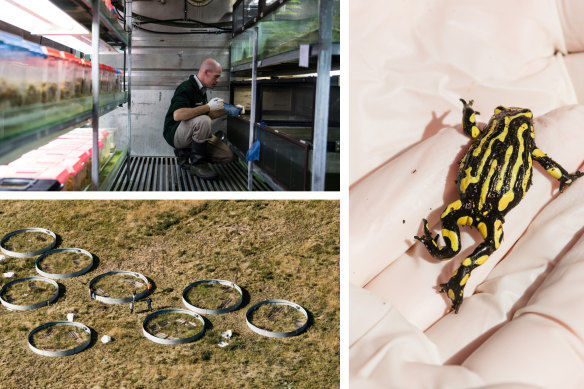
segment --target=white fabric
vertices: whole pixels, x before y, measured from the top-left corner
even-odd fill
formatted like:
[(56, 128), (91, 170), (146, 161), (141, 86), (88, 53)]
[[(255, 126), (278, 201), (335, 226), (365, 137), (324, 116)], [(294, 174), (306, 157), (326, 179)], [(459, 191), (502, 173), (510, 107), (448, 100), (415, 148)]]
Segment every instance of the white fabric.
[(577, 102), (562, 56), (566, 49), (556, 3), (552, 0), (518, 0), (510, 4), (507, 0), (469, 1), (438, 0), (417, 2), (401, 0), (372, 0), (365, 6), (357, 1), (349, 2), (350, 86), (350, 183), (354, 187), (369, 174), (410, 146), (434, 134), (442, 128), (460, 123), (460, 109), (459, 98), (474, 99), (477, 110), (488, 113), (497, 105), (530, 107), (536, 116), (561, 106)]
[(450, 311), (450, 301), (438, 292), (439, 286), (482, 239), (475, 229), (461, 227), (462, 251), (453, 260), (442, 262), (433, 259), (413, 236), (422, 234), (422, 218), (428, 218), (434, 232), (440, 231), (439, 217), (446, 205), (458, 198), (454, 181), (457, 163), (471, 142), (461, 131), (462, 104), (457, 99), (474, 99), (479, 122), (486, 122), (497, 105), (528, 107), (535, 113), (536, 144), (571, 173), (584, 167), (584, 106), (571, 104), (584, 103), (584, 2), (577, 0), (460, 1), (438, 0), (415, 2), (404, 0), (372, 0), (365, 5), (355, 1), (349, 2), (350, 87), (350, 251), (349, 256), (350, 302), (350, 387), (368, 388), (584, 388), (584, 178), (577, 180), (560, 195), (557, 182), (534, 162), (533, 185), (522, 202), (505, 217), (503, 242), (485, 264), (474, 270), (465, 288), (465, 299), (457, 315)]
[[(430, 257), (423, 246), (412, 239), (413, 234), (421, 232), (421, 218), (414, 228), (398, 228), (416, 224), (416, 215), (432, 205), (431, 225), (438, 227), (439, 215), (448, 203), (457, 198), (453, 177), (447, 177), (460, 156), (446, 157), (427, 148), (428, 144), (438, 145), (443, 150), (463, 150), (466, 146), (459, 132), (450, 128), (415, 146), (369, 177), (370, 192), (362, 194), (365, 207), (351, 191), (351, 210), (375, 209), (380, 221), (384, 215), (396, 219), (386, 225), (367, 225), (367, 216), (362, 219), (351, 217), (351, 235), (350, 278), (357, 285), (350, 288), (350, 382), (357, 387), (427, 388), (508, 387), (550, 387), (577, 388), (584, 383), (580, 355), (584, 355), (584, 341), (573, 334), (573, 326), (584, 326), (584, 309), (573, 310), (584, 294), (584, 283), (567, 276), (560, 266), (579, 269), (576, 257), (584, 263), (584, 242), (574, 245), (584, 231), (584, 179), (577, 180), (560, 195), (557, 182), (535, 163), (533, 185), (522, 202), (506, 216), (503, 243), (486, 263), (473, 271), (465, 289), (465, 299), (457, 315), (449, 311), (450, 302), (435, 290), (440, 282), (445, 282), (460, 262), (482, 239), (473, 229), (461, 227), (463, 251), (451, 261), (439, 262)], [(578, 105), (557, 109), (535, 120), (536, 144), (571, 173), (580, 166), (584, 158), (584, 134), (580, 123), (584, 122), (584, 106)], [(412, 176), (426, 177), (428, 182), (424, 188), (423, 179), (417, 178), (411, 183), (401, 178), (405, 171)], [(352, 232), (360, 231), (359, 237), (370, 244), (359, 244), (353, 237)], [(568, 271), (584, 276), (584, 269)], [(372, 274), (379, 272), (371, 281), (363, 276)], [(416, 172), (410, 170), (410, 157)], [(528, 360), (528, 365), (514, 362)]]
[[(566, 55), (565, 59), (566, 67), (572, 81), (573, 86), (579, 103), (584, 104), (584, 50), (583, 52)], [(581, 15), (584, 19), (584, 10)], [(584, 28), (584, 21), (582, 25)], [(584, 31), (583, 33), (583, 40), (584, 38)]]
[(584, 15), (584, 2), (580, 0), (556, 0), (559, 15), (566, 43), (566, 48), (570, 53), (584, 52), (584, 25), (583, 21)]

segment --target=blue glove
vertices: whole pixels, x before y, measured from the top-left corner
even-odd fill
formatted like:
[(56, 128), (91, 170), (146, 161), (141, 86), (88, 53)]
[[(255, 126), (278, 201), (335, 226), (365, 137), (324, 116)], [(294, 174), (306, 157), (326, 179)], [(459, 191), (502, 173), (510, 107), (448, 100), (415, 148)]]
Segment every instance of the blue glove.
[(227, 115), (233, 117), (237, 117), (241, 112), (242, 111), (242, 107), (240, 107), (230, 104), (224, 103), (224, 110), (226, 111)]

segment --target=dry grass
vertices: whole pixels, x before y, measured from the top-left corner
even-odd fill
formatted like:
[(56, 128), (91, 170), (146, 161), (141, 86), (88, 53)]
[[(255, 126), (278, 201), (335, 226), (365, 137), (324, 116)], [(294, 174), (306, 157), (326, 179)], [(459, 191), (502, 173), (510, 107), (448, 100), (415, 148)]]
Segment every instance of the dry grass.
[[(4, 352), (0, 354), (0, 382), (6, 387), (130, 388), (171, 387), (304, 388), (335, 388), (339, 386), (339, 245), (339, 202), (333, 201), (0, 201), (0, 235), (25, 227), (43, 227), (53, 231), (61, 237), (59, 247), (80, 247), (96, 255), (99, 266), (83, 276), (59, 281), (65, 291), (53, 305), (33, 311), (12, 312), (0, 307), (0, 342)], [(197, 280), (215, 278), (233, 281), (242, 287), (248, 296), (240, 309), (227, 314), (206, 316), (208, 328), (200, 340), (186, 345), (169, 346), (152, 343), (141, 334), (142, 319), (148, 314), (145, 301), (136, 302), (134, 314), (130, 314), (128, 306), (102, 304), (89, 298), (88, 282), (98, 274), (119, 269), (139, 272), (154, 281), (153, 308), (183, 308), (180, 295), (186, 286)], [(76, 319), (94, 330), (98, 339), (107, 333), (114, 341), (105, 345), (98, 341), (79, 354), (61, 358), (47, 358), (32, 353), (26, 345), (26, 337), (33, 328), (48, 321), (63, 320), (68, 312), (76, 313)], [(296, 337), (281, 339), (266, 338), (252, 332), (245, 323), (245, 312), (251, 305), (266, 299), (284, 299), (300, 304), (311, 313), (311, 322), (306, 332)], [(0, 272), (15, 271), (17, 277), (35, 275), (34, 258), (22, 259), (10, 258), (0, 263)], [(217, 347), (221, 332), (232, 329), (235, 334), (226, 348)]]

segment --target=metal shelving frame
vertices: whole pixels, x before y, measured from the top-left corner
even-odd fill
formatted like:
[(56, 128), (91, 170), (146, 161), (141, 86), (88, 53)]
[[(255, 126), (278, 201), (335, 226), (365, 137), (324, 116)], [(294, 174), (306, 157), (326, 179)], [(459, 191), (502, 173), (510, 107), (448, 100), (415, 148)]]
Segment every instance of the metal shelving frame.
[[(128, 56), (128, 67), (127, 71), (128, 81), (128, 96), (127, 100), (128, 104), (128, 148), (125, 156), (127, 164), (128, 175), (130, 174), (129, 161), (131, 138), (131, 40), (132, 22), (131, 17), (132, 13), (131, 8), (132, 0), (126, 0), (126, 4), (125, 11), (127, 34), (112, 23), (100, 10), (100, 0), (82, 0), (80, 0), (91, 7), (92, 13), (92, 22), (91, 26), (92, 38), (92, 90), (93, 94), (92, 115), (92, 130), (93, 135), (92, 144), (92, 162), (91, 171), (92, 183), (91, 188), (95, 191), (99, 190), (99, 158), (95, 157), (99, 155), (99, 57), (100, 29), (102, 25), (126, 47), (123, 55)], [(91, 5), (87, 2), (91, 1)]]
[[(307, 62), (306, 55), (317, 58), (317, 80), (315, 100), (314, 135), (313, 144), (312, 176), (311, 191), (324, 191), (325, 185), (327, 140), (328, 136), (328, 122), (330, 79), (332, 56), (340, 54), (340, 45), (332, 42), (332, 35), (333, 13), (332, 0), (320, 0), (319, 19), (319, 44), (307, 46), (303, 44), (300, 48), (258, 60), (257, 55), (258, 35), (256, 26), (253, 37), (254, 43), (253, 58), (251, 62), (235, 65), (230, 68), (232, 79), (234, 74), (252, 70), (252, 102), (250, 116), (250, 147), (253, 142), (253, 120), (256, 116), (255, 92), (257, 87), (257, 73), (259, 68), (276, 67), (283, 64), (297, 62), (300, 69), (300, 63)], [(251, 24), (245, 25), (239, 33), (247, 27), (256, 23), (257, 19)], [(252, 174), (252, 166), (248, 171)], [(278, 5), (286, 2), (279, 1)]]

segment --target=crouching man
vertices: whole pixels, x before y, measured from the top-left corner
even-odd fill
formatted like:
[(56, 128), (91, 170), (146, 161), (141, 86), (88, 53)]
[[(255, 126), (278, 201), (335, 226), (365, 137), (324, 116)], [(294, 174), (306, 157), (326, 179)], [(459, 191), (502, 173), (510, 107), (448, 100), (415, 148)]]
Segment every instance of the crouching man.
[(206, 89), (214, 89), (221, 75), (222, 67), (216, 60), (209, 58), (203, 61), (196, 75), (191, 75), (189, 79), (180, 84), (175, 91), (165, 118), (163, 135), (168, 144), (174, 148), (174, 153), (178, 157), (181, 168), (189, 170), (191, 174), (204, 179), (211, 179), (217, 176), (208, 163), (228, 163), (232, 161), (234, 156), (230, 148), (211, 133), (211, 121), (225, 114), (223, 99), (215, 98), (208, 101), (206, 94)]

